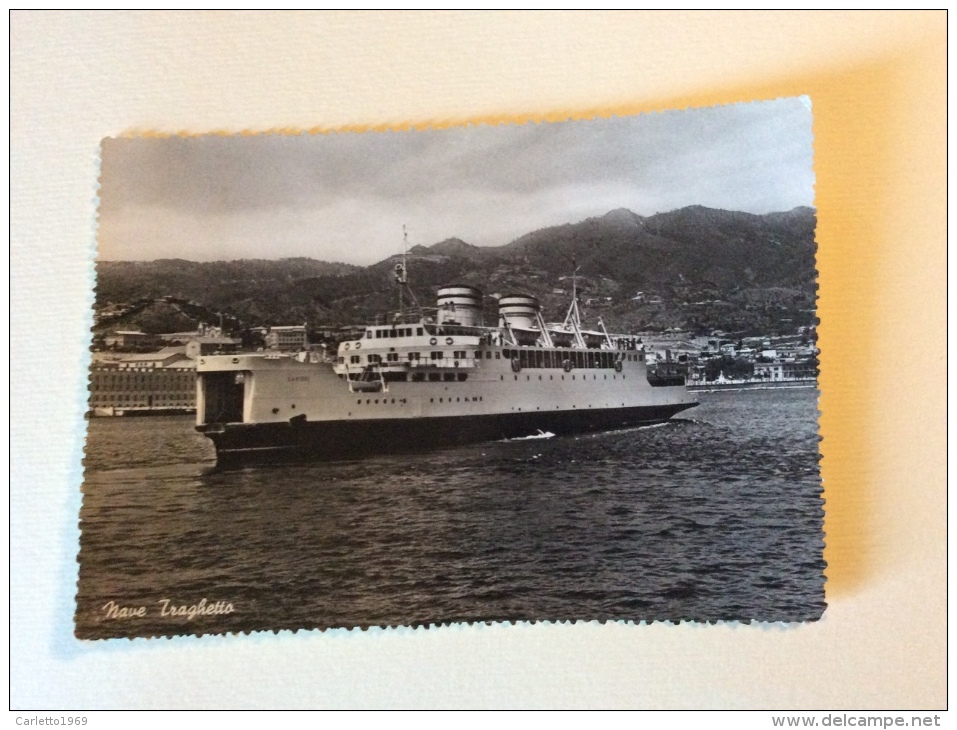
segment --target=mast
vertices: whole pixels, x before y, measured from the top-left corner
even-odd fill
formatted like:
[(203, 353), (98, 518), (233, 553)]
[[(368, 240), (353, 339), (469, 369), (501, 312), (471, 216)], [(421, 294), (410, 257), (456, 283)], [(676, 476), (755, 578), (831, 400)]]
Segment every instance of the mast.
[(394, 268), (395, 278), (398, 288), (398, 311), (397, 318), (401, 319), (404, 314), (404, 310), (403, 291), (407, 283), (407, 252), (408, 246), (406, 226), (403, 224), (402, 228), (403, 234), (403, 250), (401, 263), (396, 264)]
[(422, 309), (410, 287), (408, 285), (408, 271), (407, 266), (408, 244), (408, 238), (406, 226), (402, 225), (403, 237), (403, 246), (402, 259), (401, 263), (397, 263), (394, 268), (394, 273), (395, 281), (398, 287), (398, 302), (399, 306), (397, 318), (401, 319), (404, 315), (404, 301), (403, 292), (407, 289), (410, 301), (410, 309), (418, 310), (420, 316), (422, 316)]
[(581, 333), (581, 324), (577, 293), (577, 273), (578, 269), (577, 260), (573, 257), (572, 261), (573, 265), (573, 294), (571, 303), (565, 319), (564, 325), (566, 329), (570, 328), (574, 333), (575, 342), (579, 348), (585, 348), (586, 344)]

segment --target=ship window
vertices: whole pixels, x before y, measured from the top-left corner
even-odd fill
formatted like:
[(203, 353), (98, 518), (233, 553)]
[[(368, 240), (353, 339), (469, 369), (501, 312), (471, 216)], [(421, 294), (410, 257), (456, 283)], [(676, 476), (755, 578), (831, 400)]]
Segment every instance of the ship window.
[(502, 352), (502, 356), (507, 359), (509, 359), (511, 353), (509, 349), (503, 349)]
[(416, 333), (418, 336), (422, 336), (423, 334), (423, 328), (420, 327), (416, 329)]
[(434, 403), (434, 398), (430, 398), (430, 403)]
[(457, 373), (457, 379), (459, 382), (463, 382), (467, 380), (469, 374), (465, 373)]
[(390, 362), (397, 362), (399, 357), (397, 353), (389, 353), (387, 356), (387, 360)]
[(450, 382), (454, 382), (455, 378), (455, 373), (443, 373), (443, 381)]
[(529, 366), (528, 361), (528, 352), (525, 350), (520, 350), (518, 353), (519, 358), (520, 366), (524, 368)]
[(373, 331), (371, 330), (367, 330), (366, 333), (366, 338), (370, 338), (370, 340), (373, 336)]
[(381, 338), (381, 331), (379, 330), (375, 330), (375, 337), (377, 338)]
[(425, 380), (425, 373), (417, 372), (412, 374), (412, 382), (421, 382)]
[(437, 373), (429, 373), (428, 377), (430, 382), (436, 382), (441, 380), (441, 374)]
[(476, 360), (482, 359), (482, 352), (480, 351), (475, 351), (474, 355)]
[(453, 353), (453, 357), (457, 359), (465, 359), (467, 355), (466, 356), (466, 351), (454, 351)]
[(434, 351), (430, 353), (430, 359), (433, 360), (439, 360), (444, 358), (444, 353), (440, 351)]
[(440, 404), (441, 403), (445, 402), (444, 401), (444, 400), (441, 396), (439, 399)]
[(491, 351), (487, 351), (486, 354), (486, 359), (491, 359), (492, 357), (492, 353)]

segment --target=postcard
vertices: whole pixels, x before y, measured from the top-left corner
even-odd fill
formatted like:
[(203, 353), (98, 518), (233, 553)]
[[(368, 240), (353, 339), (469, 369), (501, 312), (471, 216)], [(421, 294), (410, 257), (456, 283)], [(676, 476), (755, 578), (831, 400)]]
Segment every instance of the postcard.
[(124, 136), (102, 140), (95, 290), (75, 633), (81, 640), (502, 621), (806, 622), (824, 614), (823, 505), (819, 467), (814, 179), (810, 100), (797, 97), (663, 113), (558, 122), (319, 134)]

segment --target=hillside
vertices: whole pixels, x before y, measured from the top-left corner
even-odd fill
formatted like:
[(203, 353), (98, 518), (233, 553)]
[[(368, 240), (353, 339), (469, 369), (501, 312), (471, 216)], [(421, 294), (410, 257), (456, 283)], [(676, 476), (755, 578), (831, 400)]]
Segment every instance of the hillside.
[[(500, 248), (480, 248), (454, 237), (428, 247), (416, 245), (408, 254), (411, 287), (422, 306), (433, 306), (437, 287), (451, 282), (476, 285), (488, 295), (526, 292), (540, 297), (550, 319), (561, 319), (571, 297), (571, 274), (577, 265), (579, 294), (587, 316), (600, 316), (614, 329), (682, 328), (769, 332), (814, 323), (815, 281), (815, 212), (809, 208), (759, 215), (694, 206), (645, 218), (623, 208), (576, 223), (535, 230)], [(174, 260), (143, 262), (103, 262), (98, 265), (96, 307), (171, 297), (197, 302), (246, 326), (308, 322), (311, 327), (336, 326), (369, 320), (396, 306), (397, 295), (392, 272), (400, 257), (395, 256), (365, 268), (308, 259), (254, 260), (202, 263)], [(494, 299), (488, 298), (487, 311), (493, 317)]]

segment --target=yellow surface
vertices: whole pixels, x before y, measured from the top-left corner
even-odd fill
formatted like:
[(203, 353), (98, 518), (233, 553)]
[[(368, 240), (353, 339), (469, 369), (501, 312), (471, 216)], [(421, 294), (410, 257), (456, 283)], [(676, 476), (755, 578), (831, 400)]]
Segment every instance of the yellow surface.
[[(945, 536), (946, 15), (942, 12), (367, 13), (13, 13), (11, 23), (12, 343), (36, 342), (37, 332), (52, 333), (66, 375), (54, 380), (22, 351), (10, 365), (13, 385), (11, 513), (11, 701), (14, 708), (169, 706), (525, 706), (935, 709), (945, 707)], [(807, 94), (813, 102), (819, 222), (820, 332), (829, 609), (821, 623), (798, 627), (610, 625), (456, 627), (430, 631), (345, 632), (152, 642), (78, 644), (70, 636), (77, 533), (85, 353), (92, 270), (97, 145), (101, 137), (123, 133), (374, 128), (622, 114)]]

